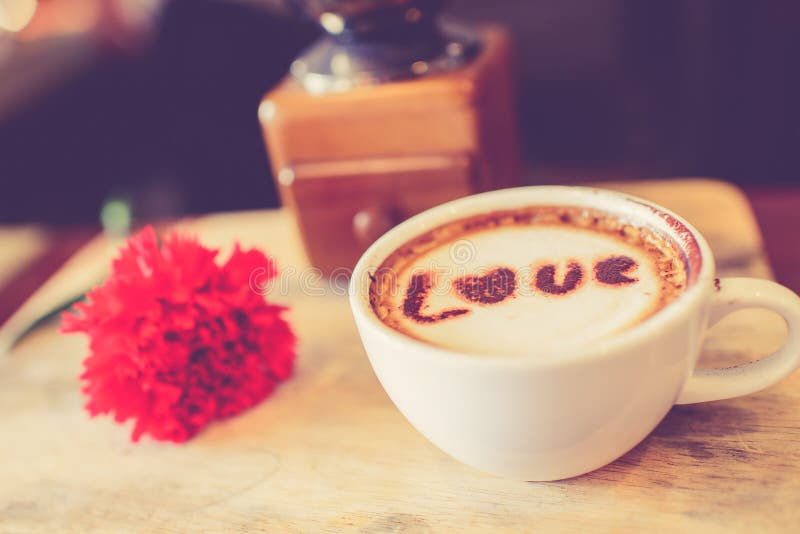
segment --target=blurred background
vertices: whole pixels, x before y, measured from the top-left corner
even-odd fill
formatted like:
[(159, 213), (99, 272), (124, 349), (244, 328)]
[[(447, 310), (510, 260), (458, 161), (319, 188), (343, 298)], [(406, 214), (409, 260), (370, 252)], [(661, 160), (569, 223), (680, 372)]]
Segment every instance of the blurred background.
[[(0, 0), (0, 222), (41, 221), (54, 224), (93, 223), (105, 199), (122, 196), (133, 200), (138, 214), (146, 217), (278, 205), (256, 113), (260, 97), (286, 73), (292, 59), (321, 33), (316, 24), (293, 16), (280, 0)], [(518, 118), (528, 183), (542, 183), (677, 176), (713, 176), (751, 187), (800, 183), (800, 68), (799, 2), (792, 0), (558, 0), (452, 0), (446, 9), (446, 18), (473, 23), (500, 22), (510, 30), (514, 41), (518, 91)]]

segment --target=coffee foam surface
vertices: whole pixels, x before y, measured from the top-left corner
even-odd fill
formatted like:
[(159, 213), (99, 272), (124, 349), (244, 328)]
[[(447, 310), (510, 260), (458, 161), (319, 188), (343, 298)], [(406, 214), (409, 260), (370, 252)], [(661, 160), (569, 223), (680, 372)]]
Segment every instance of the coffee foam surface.
[(410, 336), (440, 347), (479, 354), (526, 354), (591, 343), (634, 326), (658, 311), (681, 292), (686, 280), (686, 269), (673, 242), (649, 231), (624, 224), (619, 219), (576, 208), (541, 208), (531, 219), (517, 218), (510, 212), (497, 214), (500, 218), (487, 224), (487, 217), (451, 223), (408, 243), (385, 261), (372, 284), (371, 299), (374, 310), (384, 323)]

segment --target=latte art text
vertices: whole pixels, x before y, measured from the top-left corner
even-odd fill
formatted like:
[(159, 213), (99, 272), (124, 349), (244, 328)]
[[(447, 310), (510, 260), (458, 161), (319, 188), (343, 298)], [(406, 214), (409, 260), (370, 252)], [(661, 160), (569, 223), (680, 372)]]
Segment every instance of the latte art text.
[[(509, 267), (499, 267), (490, 270), (484, 274), (463, 276), (453, 282), (452, 288), (458, 297), (467, 302), (484, 305), (495, 305), (515, 296), (518, 284), (517, 273)], [(403, 314), (408, 318), (420, 324), (435, 323), (467, 314), (471, 311), (466, 308), (452, 308), (434, 312), (423, 312), (433, 283), (430, 273), (419, 273), (412, 276), (407, 287), (403, 304)], [(548, 263), (537, 267), (531, 288), (546, 295), (563, 296), (578, 290), (585, 282), (585, 269), (579, 260), (572, 260), (567, 263), (566, 270), (561, 272), (556, 264)], [(594, 281), (603, 286), (619, 286), (633, 284), (639, 280), (631, 274), (639, 267), (635, 259), (622, 255), (615, 255), (596, 261), (593, 266)]]
[(471, 215), (438, 225), (396, 246), (370, 274), (369, 300), (376, 317), (395, 331), (434, 346), (482, 355), (527, 354), (535, 347), (587, 344), (632, 327), (648, 319), (680, 295), (688, 285), (688, 269), (680, 244), (667, 234), (657, 231), (627, 212), (621, 216), (581, 206), (532, 205)]

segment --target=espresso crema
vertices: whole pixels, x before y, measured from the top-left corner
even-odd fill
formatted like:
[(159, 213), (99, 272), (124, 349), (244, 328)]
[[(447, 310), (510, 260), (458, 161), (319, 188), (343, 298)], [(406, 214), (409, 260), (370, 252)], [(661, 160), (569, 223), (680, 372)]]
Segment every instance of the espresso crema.
[(453, 221), (437, 227), (406, 242), (387, 257), (371, 276), (370, 303), (379, 320), (401, 333), (433, 345), (464, 352), (490, 355), (525, 354), (544, 352), (557, 353), (557, 348), (591, 343), (619, 333), (648, 319), (679, 296), (688, 284), (687, 261), (680, 247), (668, 236), (602, 211), (570, 206), (533, 206), (519, 209), (496, 211)]

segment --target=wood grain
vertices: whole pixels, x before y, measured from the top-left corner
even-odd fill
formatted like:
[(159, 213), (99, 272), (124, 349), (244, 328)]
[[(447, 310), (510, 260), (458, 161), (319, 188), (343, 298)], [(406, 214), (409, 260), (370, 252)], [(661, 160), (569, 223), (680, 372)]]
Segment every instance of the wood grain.
[(477, 56), (463, 67), (452, 71), (342, 92), (311, 96), (289, 75), (263, 98), (259, 114), (264, 137), (282, 203), (295, 213), (301, 236), (313, 264), (328, 274), (337, 268), (351, 268), (372, 240), (353, 230), (354, 215), (359, 212), (376, 213), (378, 219), (399, 222), (423, 210), (470, 193), (517, 185), (520, 178), (520, 161), (515, 124), (510, 42), (505, 30), (489, 26), (481, 32), (482, 47)]
[[(285, 276), (268, 297), (292, 305), (291, 317), (301, 341), (297, 373), (266, 402), (239, 417), (214, 425), (187, 445), (178, 446), (145, 441), (135, 446), (128, 442), (128, 430), (106, 419), (90, 420), (82, 410), (77, 378), (86, 343), (82, 338), (59, 336), (53, 328), (39, 330), (0, 365), (0, 532), (466, 532), (797, 532), (800, 520), (800, 373), (764, 392), (740, 399), (674, 408), (649, 438), (612, 464), (587, 475), (554, 483), (521, 483), (486, 475), (454, 461), (431, 445), (408, 424), (390, 402), (371, 371), (352, 322), (345, 296), (334, 286), (302, 279), (306, 262), (287, 212), (276, 211), (212, 216), (188, 224), (208, 243), (230, 248), (233, 238), (264, 247), (281, 262)], [(738, 190), (718, 182), (688, 180), (647, 184), (609, 184), (660, 202), (682, 214), (708, 236), (719, 261), (721, 275), (767, 276), (770, 272), (760, 252), (761, 240), (748, 205)], [(732, 316), (712, 330), (704, 349), (706, 363), (758, 357), (780, 345), (785, 329), (781, 320), (765, 312), (745, 311)]]
[[(338, 268), (352, 269), (360, 256), (373, 241), (394, 225), (430, 207), (470, 194), (476, 190), (473, 182), (476, 175), (475, 164), (467, 154), (440, 154), (431, 156), (299, 164), (291, 168), (295, 177), (290, 197), (286, 197), (297, 216), (297, 223), (311, 262), (316, 267), (329, 274)], [(359, 214), (376, 213), (376, 218), (384, 220), (363, 236), (359, 236), (355, 227)]]

